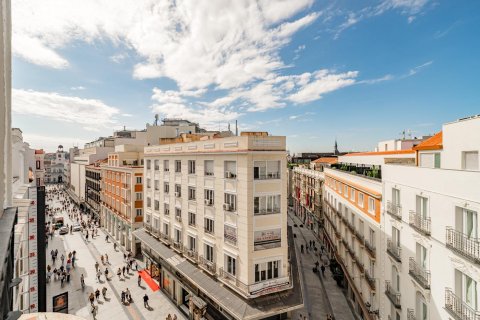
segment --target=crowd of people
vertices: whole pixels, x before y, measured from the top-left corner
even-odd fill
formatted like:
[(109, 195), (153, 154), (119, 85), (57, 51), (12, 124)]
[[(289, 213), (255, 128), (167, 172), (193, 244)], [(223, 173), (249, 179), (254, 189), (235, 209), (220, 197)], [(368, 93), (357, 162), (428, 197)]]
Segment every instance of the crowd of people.
[[(58, 226), (59, 217), (69, 218), (73, 223), (67, 223), (63, 226), (68, 228), (69, 233), (72, 234), (74, 225), (80, 225), (81, 234), (86, 243), (90, 243), (94, 239), (98, 237), (99, 226), (97, 221), (76, 205), (59, 185), (51, 185), (46, 187), (46, 213), (48, 218), (45, 226), (46, 234), (46, 243), (54, 237), (60, 227)], [(57, 249), (50, 249), (51, 262), (47, 263), (47, 283), (60, 281), (61, 289), (66, 285), (73, 285), (72, 277), (79, 277), (81, 288), (85, 291), (85, 277), (83, 273), (79, 275), (75, 272), (77, 257), (77, 251), (65, 252), (61, 252)], [(99, 285), (103, 283), (103, 276), (106, 282), (112, 280), (111, 266), (108, 254), (104, 253), (98, 257), (94, 264), (96, 281)], [(139, 267), (131, 252), (125, 252), (123, 255), (123, 266), (117, 268), (116, 273), (120, 281), (125, 281), (129, 275), (138, 270)], [(91, 312), (95, 320), (98, 311), (99, 302), (102, 297), (105, 302), (111, 301), (107, 297), (107, 286), (100, 286), (93, 291), (87, 292), (86, 295), (91, 307)], [(127, 305), (134, 302), (129, 288), (126, 288), (120, 292), (121, 304)], [(144, 303), (144, 307), (150, 310), (148, 294), (144, 294), (143, 299)], [(166, 320), (176, 320), (178, 316), (169, 314), (167, 315)], [(141, 286), (142, 277), (138, 275), (137, 286)], [(116, 242), (112, 241), (113, 246), (115, 251), (118, 251)], [(108, 234), (104, 241), (110, 243)]]

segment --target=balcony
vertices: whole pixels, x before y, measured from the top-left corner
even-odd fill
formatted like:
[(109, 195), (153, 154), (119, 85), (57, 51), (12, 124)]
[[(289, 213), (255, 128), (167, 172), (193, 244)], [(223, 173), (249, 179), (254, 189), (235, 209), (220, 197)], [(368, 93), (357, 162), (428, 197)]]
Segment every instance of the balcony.
[(381, 166), (369, 165), (354, 164), (348, 163), (340, 163), (336, 164), (332, 164), (331, 169), (343, 171), (351, 174), (358, 175), (378, 181), (382, 180), (381, 179)]
[(183, 253), (186, 258), (192, 260), (193, 262), (197, 262), (198, 260), (198, 252), (194, 250), (188, 249), (184, 247)]
[(227, 284), (234, 288), (243, 292), (244, 293), (248, 293), (248, 285), (245, 284), (238, 279), (233, 275), (225, 271), (223, 267), (221, 267), (220, 269), (219, 267), (218, 278), (220, 279)]
[(375, 291), (376, 289), (376, 282), (374, 277), (370, 275), (370, 273), (367, 269), (365, 272), (365, 278), (368, 284), (371, 289), (371, 290)]
[(390, 201), (387, 201), (387, 213), (391, 215), (393, 217), (399, 220), (402, 220), (402, 212), (401, 207), (399, 204), (395, 204)]
[(365, 247), (367, 251), (370, 255), (372, 258), (376, 258), (376, 249), (374, 245), (375, 244), (370, 243), (369, 241), (365, 241)]
[(168, 235), (162, 232), (159, 232), (159, 234), (160, 240), (169, 245), (171, 244), (171, 241)]
[(415, 311), (412, 309), (407, 309), (407, 320), (416, 320)]
[(396, 245), (391, 239), (388, 239), (387, 242), (387, 253), (398, 262), (401, 262), (401, 247)]
[(180, 242), (176, 241), (172, 241), (173, 243), (173, 249), (180, 253), (184, 252), (183, 251), (183, 244)]
[(355, 228), (354, 226), (350, 221), (346, 220), (345, 222), (350, 231), (353, 233), (355, 232)]
[(385, 281), (385, 288), (386, 286), (385, 293), (386, 295), (395, 307), (395, 308), (400, 309), (401, 309), (401, 294), (395, 290), (392, 286), (390, 281)]
[(430, 289), (430, 272), (424, 269), (420, 266), (417, 263), (413, 257), (409, 257), (409, 274), (415, 279), (417, 283), (425, 289)]
[(182, 218), (181, 215), (175, 215), (175, 220), (179, 222), (182, 222)]
[(469, 259), (475, 263), (480, 264), (480, 240), (477, 238), (473, 238), (469, 237), (463, 233), (454, 229), (451, 227), (447, 227), (446, 232), (446, 246), (453, 251)]
[(430, 236), (431, 234), (431, 219), (429, 218), (425, 218), (420, 214), (415, 211), (410, 211), (409, 218), (409, 222), (410, 226), (420, 233), (425, 234), (423, 235)]
[(199, 260), (198, 261), (200, 266), (208, 272), (213, 275), (217, 274), (216, 273), (216, 263), (214, 262), (212, 262), (206, 259), (202, 256), (199, 256)]
[(280, 172), (270, 172), (272, 173), (260, 174), (254, 176), (254, 180), (263, 180), (276, 179), (280, 179)]
[(445, 308), (455, 319), (460, 320), (480, 320), (480, 311), (476, 310), (464, 302), (461, 297), (455, 295), (450, 288), (446, 288), (445, 293)]

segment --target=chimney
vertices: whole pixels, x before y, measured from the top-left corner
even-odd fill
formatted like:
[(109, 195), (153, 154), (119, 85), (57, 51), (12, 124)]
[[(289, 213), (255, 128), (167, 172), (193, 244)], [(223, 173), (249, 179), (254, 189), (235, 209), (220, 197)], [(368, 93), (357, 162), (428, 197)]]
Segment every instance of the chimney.
[(236, 119), (235, 124), (235, 136), (238, 136), (238, 122)]

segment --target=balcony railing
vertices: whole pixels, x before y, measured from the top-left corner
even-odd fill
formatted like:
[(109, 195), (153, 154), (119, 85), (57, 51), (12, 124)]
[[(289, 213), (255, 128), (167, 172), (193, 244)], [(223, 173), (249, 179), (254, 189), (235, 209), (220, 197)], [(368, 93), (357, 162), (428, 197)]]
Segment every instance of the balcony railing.
[(264, 215), (275, 214), (280, 213), (280, 207), (276, 207), (276, 208), (265, 209), (261, 209), (254, 211), (254, 215), (256, 216), (260, 215)]
[(183, 244), (180, 242), (172, 241), (173, 245), (173, 248), (177, 251), (181, 253), (183, 250)]
[(407, 309), (407, 320), (416, 320), (415, 311), (412, 309)]
[(446, 288), (445, 293), (445, 307), (448, 312), (458, 320), (480, 320), (480, 310), (476, 310), (464, 302), (461, 297), (455, 295), (450, 288)]
[(395, 307), (400, 309), (401, 307), (401, 294), (395, 290), (392, 286), (390, 281), (385, 281), (385, 285), (386, 289), (385, 288), (385, 293), (389, 299)]
[(395, 218), (399, 220), (403, 219), (402, 218), (402, 212), (401, 207), (399, 204), (395, 204), (390, 201), (387, 201), (387, 213), (388, 213)]
[(419, 232), (425, 235), (430, 236), (431, 234), (431, 219), (422, 217), (422, 215), (414, 211), (410, 211), (409, 218), (409, 222), (410, 226)]
[(183, 253), (185, 257), (196, 262), (198, 261), (198, 252), (194, 250), (188, 249), (185, 246), (183, 252)]
[(430, 272), (419, 266), (413, 257), (409, 257), (409, 274), (425, 289), (430, 289)]
[(391, 239), (388, 239), (387, 242), (387, 253), (395, 259), (396, 261), (401, 262), (401, 247), (396, 245)]
[(254, 176), (254, 180), (261, 180), (276, 179), (280, 179), (280, 172), (272, 172), (274, 173), (260, 174), (258, 176)]
[(248, 293), (248, 285), (245, 284), (238, 279), (233, 275), (225, 271), (223, 267), (220, 267), (218, 271), (218, 277), (222, 280), (228, 284), (235, 287), (241, 291), (245, 293)]
[(480, 240), (477, 238), (473, 238), (469, 237), (463, 233), (454, 229), (451, 227), (447, 227), (446, 232), (446, 246), (452, 250), (460, 254), (478, 264), (480, 264)]
[(370, 243), (369, 241), (365, 241), (365, 247), (367, 251), (371, 256), (373, 258), (377, 257), (376, 256), (376, 250), (374, 244)]
[(216, 263), (214, 262), (212, 262), (206, 259), (201, 255), (200, 257), (199, 255), (199, 259), (198, 261), (200, 266), (202, 267), (210, 273), (212, 274), (216, 274)]
[(179, 222), (182, 222), (182, 218), (181, 215), (175, 215), (175, 220)]
[(365, 273), (365, 278), (370, 288), (374, 291), (376, 290), (376, 282), (374, 277), (372, 276), (368, 270), (366, 270)]

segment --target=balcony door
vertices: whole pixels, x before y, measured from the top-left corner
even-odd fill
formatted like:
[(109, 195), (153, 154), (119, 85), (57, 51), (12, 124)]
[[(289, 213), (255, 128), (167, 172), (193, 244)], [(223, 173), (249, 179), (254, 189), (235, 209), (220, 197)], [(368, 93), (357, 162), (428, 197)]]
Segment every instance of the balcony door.
[(428, 269), (427, 268), (428, 256), (427, 257), (428, 253), (427, 248), (426, 248), (422, 245), (419, 243), (417, 243), (416, 246), (416, 261), (419, 267), (420, 267), (424, 270)]
[(393, 292), (399, 293), (400, 291), (400, 276), (398, 270), (395, 266), (392, 266), (392, 279), (391, 277), (392, 289), (395, 291)]
[(474, 310), (477, 310), (478, 304), (478, 286), (477, 282), (467, 275), (458, 270), (455, 271), (456, 281), (456, 286), (455, 290), (457, 296), (461, 296), (463, 304), (464, 303)]
[(400, 190), (393, 188), (392, 189), (392, 205), (395, 206), (400, 206)]
[(399, 248), (400, 246), (400, 230), (394, 227), (392, 227), (392, 243), (395, 247)]
[(463, 228), (463, 233), (470, 239), (476, 239), (478, 236), (478, 217), (477, 212), (471, 210), (463, 209), (462, 208)]
[(415, 319), (418, 320), (427, 320), (428, 316), (428, 309), (425, 298), (424, 297), (420, 292), (416, 292), (416, 304)]
[(428, 218), (428, 198), (427, 198), (420, 196), (416, 196), (416, 211), (417, 213), (422, 219), (423, 220)]

